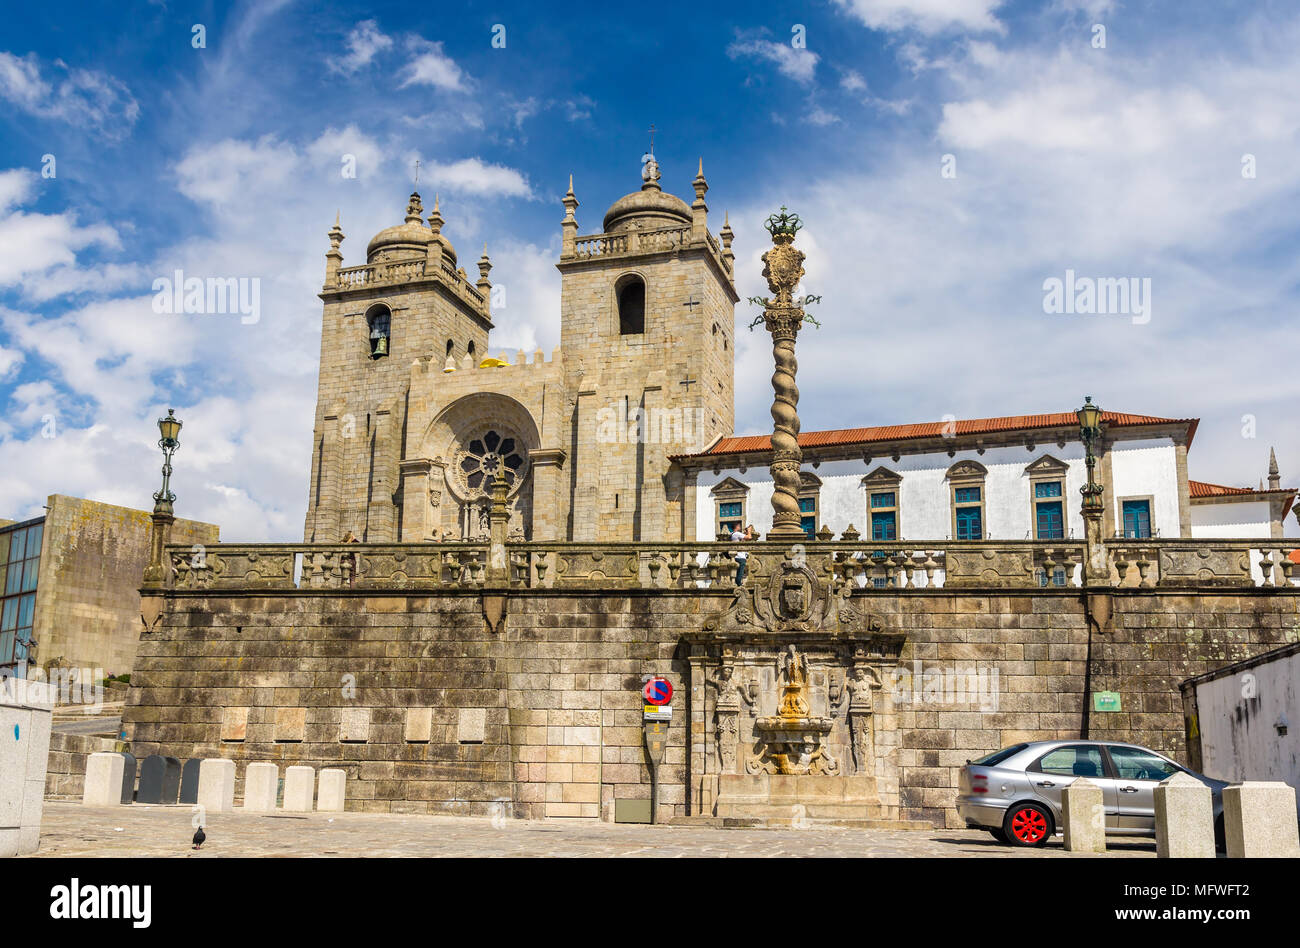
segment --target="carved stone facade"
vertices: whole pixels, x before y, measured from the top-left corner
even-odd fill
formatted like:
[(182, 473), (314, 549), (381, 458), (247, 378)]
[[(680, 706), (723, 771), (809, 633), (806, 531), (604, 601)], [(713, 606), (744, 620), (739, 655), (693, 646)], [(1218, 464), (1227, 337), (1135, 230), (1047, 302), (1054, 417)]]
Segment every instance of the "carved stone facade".
[[(680, 539), (694, 532), (693, 512), (683, 516), (687, 488), (668, 456), (700, 450), (733, 428), (734, 292), (730, 229), (724, 226), (721, 243), (708, 231), (703, 170), (692, 181), (697, 200), (691, 205), (661, 190), (653, 162), (641, 188), (611, 205), (601, 234), (578, 237), (573, 190), (565, 197), (560, 302), (561, 345), (551, 353), (487, 353), (493, 325), (491, 264), (484, 252), (475, 284), (458, 265), (437, 204), (425, 227), (420, 195), (412, 194), (405, 223), (382, 231), (368, 244), (366, 265), (341, 269), (343, 233), (336, 224), (327, 258), (320, 374), (305, 542), (338, 542), (350, 531), (365, 542), (480, 540), (486, 529), (481, 461), (493, 462), (484, 439), (512, 440), (519, 467), (510, 470), (510, 453), (499, 456), (508, 471), (512, 530), (523, 539), (616, 541)], [(624, 295), (629, 286), (637, 290), (634, 303)]]

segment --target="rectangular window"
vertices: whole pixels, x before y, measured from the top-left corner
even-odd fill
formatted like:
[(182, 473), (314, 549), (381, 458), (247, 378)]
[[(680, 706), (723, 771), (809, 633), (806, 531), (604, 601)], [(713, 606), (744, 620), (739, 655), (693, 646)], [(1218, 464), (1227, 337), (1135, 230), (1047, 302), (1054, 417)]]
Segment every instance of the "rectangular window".
[(973, 487), (960, 487), (955, 489), (955, 502), (959, 504), (966, 503), (979, 503), (981, 499), (981, 488), (977, 486)]
[(874, 508), (888, 508), (895, 507), (895, 494), (891, 492), (873, 493), (871, 496), (871, 506)]
[(718, 501), (717, 506), (718, 517), (717, 522), (717, 534), (726, 534), (729, 539), (732, 533), (743, 530), (744, 522), (744, 501)]
[(1061, 501), (1037, 503), (1036, 508), (1037, 538), (1043, 540), (1064, 538), (1063, 506)]
[(1035, 498), (1053, 498), (1062, 496), (1062, 486), (1060, 481), (1054, 482), (1042, 482), (1035, 484)]
[(816, 493), (798, 497), (798, 503), (801, 516), (800, 525), (806, 536), (811, 540), (816, 539), (817, 523), (817, 512), (818, 498)]
[[(982, 521), (982, 511), (980, 507), (966, 507), (956, 509), (957, 540), (978, 540), (983, 538)], [(978, 491), (978, 487), (968, 489)]]
[(1125, 538), (1151, 538), (1150, 502), (1145, 500), (1123, 501), (1122, 507)]
[(0, 668), (11, 668), (17, 663), (24, 663), (28, 657), (28, 646), (32, 637), (43, 528), (42, 521), (0, 532), (0, 593), (4, 598), (0, 602)]
[(873, 512), (872, 517), (872, 539), (876, 541), (891, 541), (897, 539), (896, 520), (896, 514), (893, 510), (886, 512)]

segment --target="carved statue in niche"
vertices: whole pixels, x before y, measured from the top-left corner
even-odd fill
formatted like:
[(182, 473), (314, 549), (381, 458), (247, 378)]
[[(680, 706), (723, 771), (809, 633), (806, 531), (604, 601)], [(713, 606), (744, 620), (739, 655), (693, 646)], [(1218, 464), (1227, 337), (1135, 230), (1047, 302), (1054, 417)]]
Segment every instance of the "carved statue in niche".
[(716, 733), (720, 767), (722, 773), (736, 773), (736, 751), (738, 740), (738, 714), (741, 702), (747, 705), (751, 717), (755, 712), (754, 702), (745, 683), (734, 677), (734, 668), (729, 662), (724, 664), (705, 682), (717, 690), (715, 709)]
[(864, 665), (856, 665), (845, 685), (845, 695), (848, 703), (847, 716), (856, 771), (860, 773), (873, 773), (875, 765), (872, 729), (873, 725), (874, 703), (873, 689), (879, 684), (875, 671)]
[(783, 670), (786, 681), (778, 711), (779, 715), (792, 717), (807, 716), (810, 708), (804, 695), (808, 677), (807, 657), (799, 654), (791, 643), (784, 658)]

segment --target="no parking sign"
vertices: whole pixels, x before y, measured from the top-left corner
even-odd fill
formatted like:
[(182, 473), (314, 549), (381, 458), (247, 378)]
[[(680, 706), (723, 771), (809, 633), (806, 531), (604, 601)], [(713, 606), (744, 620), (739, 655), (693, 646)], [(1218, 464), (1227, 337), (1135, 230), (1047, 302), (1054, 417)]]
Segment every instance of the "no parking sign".
[(647, 704), (659, 706), (666, 705), (670, 703), (673, 692), (672, 684), (669, 680), (663, 677), (656, 676), (649, 679), (643, 689), (643, 696)]
[(643, 703), (643, 719), (648, 722), (652, 721), (661, 722), (670, 721), (672, 716), (672, 708), (670, 703), (673, 692), (673, 686), (667, 678), (660, 676), (653, 676), (647, 679), (642, 691)]

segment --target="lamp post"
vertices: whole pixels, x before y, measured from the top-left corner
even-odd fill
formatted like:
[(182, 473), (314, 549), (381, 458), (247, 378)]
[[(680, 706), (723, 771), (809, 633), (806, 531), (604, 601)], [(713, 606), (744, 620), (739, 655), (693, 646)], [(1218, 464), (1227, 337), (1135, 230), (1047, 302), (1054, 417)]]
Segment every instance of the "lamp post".
[(1083, 497), (1083, 511), (1086, 517), (1092, 511), (1099, 515), (1103, 508), (1102, 495), (1105, 489), (1095, 481), (1095, 470), (1096, 458), (1093, 452), (1093, 446), (1101, 437), (1101, 409), (1092, 403), (1090, 396), (1086, 396), (1084, 405), (1075, 411), (1080, 425), (1080, 433), (1086, 452), (1087, 482), (1081, 490)]
[(1101, 422), (1102, 411), (1087, 395), (1084, 405), (1077, 409), (1076, 414), (1080, 428), (1080, 435), (1085, 447), (1085, 461), (1087, 469), (1087, 482), (1081, 489), (1086, 548), (1083, 580), (1086, 586), (1104, 586), (1110, 583), (1110, 566), (1102, 532), (1102, 524), (1104, 505), (1103, 499), (1104, 487), (1096, 482), (1095, 472), (1096, 462), (1094, 447), (1102, 436)]
[(169, 538), (171, 526), (174, 521), (173, 503), (176, 498), (169, 488), (169, 483), (172, 472), (171, 458), (180, 445), (179, 434), (183, 423), (174, 416), (174, 409), (168, 409), (167, 417), (157, 420), (161, 437), (158, 443), (164, 454), (162, 487), (153, 495), (155, 503), (151, 519), (150, 558), (144, 572), (144, 585), (148, 587), (159, 587), (165, 585), (167, 573), (164, 563), (164, 550)]

